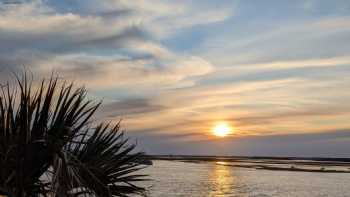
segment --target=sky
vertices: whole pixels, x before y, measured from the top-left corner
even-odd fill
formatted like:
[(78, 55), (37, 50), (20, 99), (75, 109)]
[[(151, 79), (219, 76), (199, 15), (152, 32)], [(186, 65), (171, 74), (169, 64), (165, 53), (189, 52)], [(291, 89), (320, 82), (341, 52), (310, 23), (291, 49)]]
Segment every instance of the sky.
[[(49, 77), (52, 71), (64, 79), (86, 87), (91, 98), (104, 101), (96, 116), (96, 121), (106, 121), (117, 122), (122, 119), (122, 126), (133, 141), (138, 143), (140, 149), (149, 154), (179, 154), (285, 156), (350, 157), (350, 0), (263, 0), (103, 0), (66, 0), (8, 1), (0, 0), (0, 78), (2, 82), (11, 79), (12, 73), (30, 70), (36, 78)], [(225, 122), (232, 127), (233, 133), (224, 139), (212, 135), (212, 128), (219, 122)]]

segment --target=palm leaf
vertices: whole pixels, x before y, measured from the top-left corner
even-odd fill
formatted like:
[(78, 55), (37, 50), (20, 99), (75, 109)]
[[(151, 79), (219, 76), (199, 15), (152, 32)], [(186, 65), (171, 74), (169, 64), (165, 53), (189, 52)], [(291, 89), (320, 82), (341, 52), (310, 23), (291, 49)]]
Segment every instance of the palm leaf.
[(120, 123), (112, 127), (107, 124), (100, 124), (94, 128), (89, 127), (91, 118), (101, 103), (96, 103), (86, 98), (86, 90), (82, 88), (74, 88), (73, 84), (64, 83), (58, 88), (58, 79), (52, 77), (47, 81), (43, 80), (39, 87), (33, 92), (34, 85), (25, 76), (21, 79), (17, 77), (17, 88), (13, 88), (8, 84), (1, 87), (0, 103), (0, 195), (21, 197), (32, 196), (114, 196), (126, 196), (130, 194), (143, 194), (144, 188), (135, 186), (134, 182), (145, 180), (142, 175), (134, 174), (145, 166), (141, 165), (144, 155), (134, 151), (135, 145), (129, 144), (127, 139), (124, 139), (123, 134), (120, 130)]

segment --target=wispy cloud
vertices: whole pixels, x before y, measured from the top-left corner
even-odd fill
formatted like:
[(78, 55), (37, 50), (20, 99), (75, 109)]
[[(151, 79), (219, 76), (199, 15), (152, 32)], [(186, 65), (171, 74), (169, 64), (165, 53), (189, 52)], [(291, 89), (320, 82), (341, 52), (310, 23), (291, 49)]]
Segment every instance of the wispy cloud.
[[(155, 4), (142, 1), (137, 2), (123, 1), (107, 1), (94, 8), (96, 2), (90, 1), (83, 5), (77, 3), (65, 10), (56, 5), (47, 4), (43, 1), (36, 1), (32, 3), (27, 3), (12, 7), (5, 8), (0, 15), (0, 25), (1, 31), (0, 40), (2, 44), (0, 48), (1, 54), (1, 69), (16, 70), (16, 66), (23, 65), (29, 66), (33, 71), (44, 74), (56, 70), (64, 77), (72, 79), (79, 75), (78, 80), (90, 87), (108, 88), (122, 85), (141, 86), (152, 86), (159, 83), (161, 88), (168, 87), (175, 87), (183, 85), (190, 85), (194, 82), (185, 80), (189, 77), (207, 74), (213, 70), (211, 63), (202, 58), (188, 55), (176, 54), (161, 44), (151, 30), (162, 27), (153, 21), (176, 16), (171, 10), (175, 8), (182, 14), (189, 15), (191, 11), (186, 4), (178, 5), (171, 3), (159, 2)], [(178, 22), (177, 28), (188, 27), (199, 23), (204, 24), (208, 22), (206, 19), (202, 18), (188, 24), (189, 20)], [(174, 28), (171, 32), (177, 31)], [(117, 83), (114, 79), (119, 79)]]

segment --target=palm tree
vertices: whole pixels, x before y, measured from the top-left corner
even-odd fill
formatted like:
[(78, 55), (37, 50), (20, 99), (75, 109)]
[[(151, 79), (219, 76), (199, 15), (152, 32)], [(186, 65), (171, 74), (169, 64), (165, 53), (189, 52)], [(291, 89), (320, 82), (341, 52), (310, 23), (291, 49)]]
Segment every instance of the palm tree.
[(91, 117), (100, 105), (86, 98), (86, 90), (82, 88), (74, 88), (72, 84), (63, 83), (63, 85), (58, 85), (58, 79), (52, 77), (47, 81), (43, 80), (37, 89), (24, 74), (21, 79), (17, 77), (17, 82), (14, 89), (9, 85), (2, 86), (0, 96), (0, 196), (15, 197), (41, 197), (52, 196), (56, 197), (75, 196), (99, 196), (103, 197), (137, 195), (144, 195), (145, 189), (135, 185), (135, 182), (146, 180), (146, 175), (141, 175), (136, 172), (144, 167), (145, 158), (143, 154), (135, 151), (135, 145), (128, 143), (128, 139), (123, 137), (123, 133), (120, 129), (120, 124), (112, 125), (103, 123), (93, 126)]

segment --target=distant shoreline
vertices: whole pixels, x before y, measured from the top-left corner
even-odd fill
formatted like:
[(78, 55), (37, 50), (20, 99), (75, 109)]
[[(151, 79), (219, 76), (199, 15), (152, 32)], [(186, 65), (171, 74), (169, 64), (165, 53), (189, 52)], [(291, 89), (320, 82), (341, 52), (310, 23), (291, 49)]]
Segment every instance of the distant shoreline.
[(153, 160), (188, 160), (209, 161), (227, 161), (248, 160), (279, 160), (284, 161), (282, 160), (289, 161), (305, 161), (324, 162), (330, 162), (335, 163), (333, 162), (349, 163), (350, 165), (350, 158), (346, 158), (324, 157), (284, 157), (262, 156), (222, 156), (202, 155), (147, 155), (147, 157)]
[[(147, 157), (152, 160), (163, 160), (176, 161), (196, 163), (207, 162), (214, 162), (218, 165), (228, 166), (232, 167), (249, 168), (259, 170), (284, 171), (305, 172), (332, 173), (350, 173), (350, 158), (329, 158), (307, 157), (271, 157), (229, 156), (204, 156), (192, 155), (194, 156), (186, 155), (148, 155)], [(341, 169), (333, 169), (335, 168), (343, 168)]]

